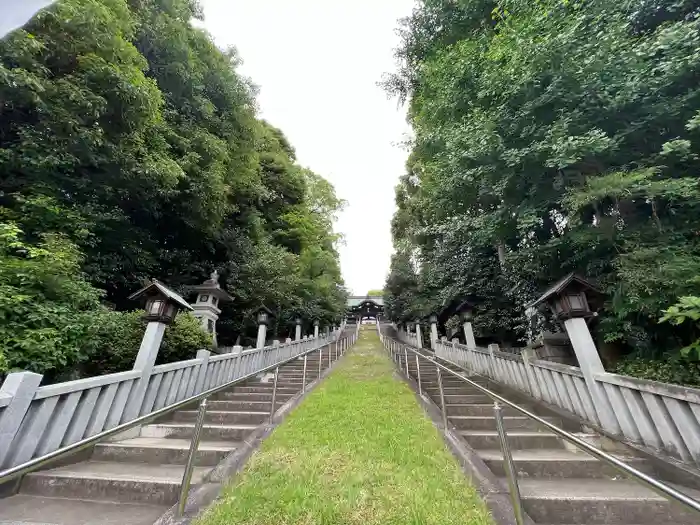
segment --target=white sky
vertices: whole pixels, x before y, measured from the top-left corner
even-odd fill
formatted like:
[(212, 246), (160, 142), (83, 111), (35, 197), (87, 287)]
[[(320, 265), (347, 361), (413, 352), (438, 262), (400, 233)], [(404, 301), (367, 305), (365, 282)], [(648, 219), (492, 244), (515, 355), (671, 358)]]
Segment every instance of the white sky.
[(394, 187), (404, 168), (407, 152), (399, 146), (409, 132), (404, 111), (377, 86), (383, 73), (395, 71), (393, 49), (398, 45), (397, 20), (410, 14), (415, 0), (201, 0), (205, 16), (205, 26), (220, 47), (236, 46), (244, 62), (240, 71), (254, 80), (261, 90), (258, 99), (262, 116), (284, 132), (297, 152), (299, 162), (328, 179), (335, 186), (337, 195), (349, 202), (336, 227), (345, 236), (346, 244), (340, 249), (343, 274), (347, 285), (354, 294), (364, 295), (370, 289), (383, 287), (392, 250), (390, 224), (394, 209)]

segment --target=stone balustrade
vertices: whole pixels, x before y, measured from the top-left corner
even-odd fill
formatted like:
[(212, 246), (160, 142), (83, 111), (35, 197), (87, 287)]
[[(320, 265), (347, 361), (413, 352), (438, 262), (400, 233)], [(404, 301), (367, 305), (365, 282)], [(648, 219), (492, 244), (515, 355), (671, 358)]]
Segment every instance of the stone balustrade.
[(208, 350), (200, 350), (194, 359), (140, 369), (136, 365), (134, 370), (40, 387), (42, 376), (31, 372), (10, 373), (0, 388), (0, 468), (9, 468), (54, 451), (96, 434), (191, 397), (212, 388), (222, 385), (336, 340), (343, 330), (343, 326), (326, 336), (246, 350), (235, 346), (233, 352), (214, 356)]
[(469, 371), (487, 377), (534, 398), (572, 413), (582, 420), (628, 442), (642, 447), (656, 454), (662, 454), (695, 466), (700, 466), (700, 389), (692, 388), (623, 376), (602, 371), (593, 374), (593, 389), (581, 368), (533, 358), (526, 349), (521, 355), (499, 351), (498, 345), (490, 345), (489, 349), (478, 347), (470, 348), (457, 342), (437, 341), (436, 356), (459, 365)]

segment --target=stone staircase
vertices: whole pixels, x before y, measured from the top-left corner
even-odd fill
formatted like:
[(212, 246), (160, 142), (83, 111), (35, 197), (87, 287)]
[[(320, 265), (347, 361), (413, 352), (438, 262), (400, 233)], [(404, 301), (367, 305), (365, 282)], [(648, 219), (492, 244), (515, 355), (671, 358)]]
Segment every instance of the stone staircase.
[[(177, 501), (197, 413), (197, 405), (173, 413), (168, 419), (143, 426), (138, 436), (110, 442), (99, 442), (83, 461), (31, 473), (24, 477), (16, 494), (0, 500), (0, 525), (150, 525)], [(193, 485), (201, 482), (214, 466), (235, 449), (257, 428), (268, 421), (272, 404), (273, 374), (267, 375), (214, 396), (209, 401), (192, 480)], [(280, 368), (275, 409), (279, 408), (302, 390), (303, 360), (298, 359)], [(313, 352), (307, 359), (307, 385), (319, 377), (319, 352)], [(321, 370), (329, 368), (328, 347), (324, 347)]]
[[(698, 523), (698, 517), (665, 499), (633, 480), (627, 479), (611, 467), (582, 451), (510, 408), (505, 407), (502, 414), (519, 480), (519, 484), (524, 510), (536, 524), (559, 525), (689, 525)], [(442, 376), (449, 424), (480, 457), (492, 472), (506, 486), (504, 461), (496, 428), (492, 399), (474, 387), (443, 371)], [(424, 392), (440, 407), (440, 397), (436, 370), (421, 359), (421, 376)], [(583, 432), (581, 427), (556, 417), (543, 418), (596, 445), (600, 440), (599, 435)], [(616, 455), (638, 469), (661, 478), (649, 462), (625, 450), (623, 454)], [(481, 376), (472, 376), (472, 380), (494, 391), (498, 387)], [(409, 353), (408, 367), (411, 377), (418, 377), (415, 360)], [(698, 500), (700, 492), (676, 486)], [(538, 407), (523, 405), (540, 416)], [(464, 374), (463, 370), (454, 366), (454, 370)], [(406, 370), (405, 362), (402, 358), (402, 370)]]

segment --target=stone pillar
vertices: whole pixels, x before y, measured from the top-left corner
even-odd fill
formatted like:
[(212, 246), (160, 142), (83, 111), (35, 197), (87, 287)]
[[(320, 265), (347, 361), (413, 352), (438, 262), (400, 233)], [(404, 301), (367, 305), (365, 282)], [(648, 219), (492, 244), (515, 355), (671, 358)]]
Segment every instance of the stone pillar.
[(434, 314), (430, 316), (431, 342), (431, 347), (435, 350), (438, 341), (437, 318)]
[(415, 324), (416, 334), (416, 345), (418, 348), (422, 348), (422, 336), (420, 322), (417, 320)]
[(295, 341), (300, 341), (302, 337), (301, 333), (302, 331), (302, 321), (301, 317), (296, 319), (295, 336)]
[(574, 317), (564, 321), (564, 325), (568, 334), (588, 389), (591, 394), (599, 420), (604, 429), (615, 434), (620, 434), (621, 430), (612, 405), (602, 385), (596, 381), (595, 375), (606, 373), (585, 319), (581, 317)]
[(320, 321), (316, 320), (314, 322), (314, 338), (318, 338), (319, 336), (319, 322)]
[(141, 373), (135, 383), (129, 395), (125, 409), (121, 421), (124, 422), (138, 417), (148, 384), (167, 325), (159, 321), (150, 321), (147, 325), (133, 368)]
[(466, 346), (471, 349), (476, 348), (476, 344), (471, 321), (465, 321), (463, 324), (463, 328), (465, 339)]
[(258, 332), (256, 344), (256, 348), (263, 348), (265, 345), (266, 339), (266, 335), (267, 327), (265, 323), (260, 323), (258, 328)]

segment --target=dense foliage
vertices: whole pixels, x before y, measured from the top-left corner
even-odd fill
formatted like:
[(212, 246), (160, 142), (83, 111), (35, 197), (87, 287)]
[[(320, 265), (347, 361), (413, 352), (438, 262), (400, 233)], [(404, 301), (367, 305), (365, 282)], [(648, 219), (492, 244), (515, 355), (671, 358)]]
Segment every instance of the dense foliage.
[(554, 281), (573, 270), (597, 282), (607, 298), (596, 327), (598, 342), (615, 345), (623, 351), (652, 359), (691, 344), (697, 337), (695, 326), (658, 323), (663, 311), (685, 296), (699, 295), (700, 282), (700, 7), (696, 0), (423, 0), (401, 27), (400, 70), (385, 83), (390, 91), (409, 103), (409, 119), (415, 133), (407, 171), (396, 190), (397, 211), (392, 226), (396, 250), (386, 288), (387, 308), (394, 319), (409, 319), (441, 309), (455, 300), (468, 298), (476, 303), (475, 326), (478, 336), (512, 344), (526, 339), (524, 305)]
[[(2, 329), (13, 335), (6, 366), (20, 366), (42, 371), (71, 366), (85, 355), (77, 341), (85, 337), (76, 318), (109, 306), (119, 312), (136, 307), (126, 299), (145, 279), (156, 278), (184, 292), (186, 286), (200, 283), (216, 268), (221, 274), (221, 283), (236, 299), (225, 307), (219, 325), (219, 344), (248, 343), (255, 334), (252, 310), (264, 303), (277, 314), (272, 335), (288, 334), (294, 315), (319, 318), (325, 323), (337, 321), (344, 310), (345, 298), (332, 222), (342, 204), (327, 181), (297, 164), (294, 150), (280, 131), (256, 116), (255, 87), (237, 72), (238, 58), (234, 50), (220, 51), (194, 22), (202, 15), (195, 0), (61, 0), (0, 42), (0, 220), (3, 224), (3, 256), (16, 265), (32, 265), (31, 279), (42, 283), (33, 288), (2, 265), (3, 294), (37, 318), (30, 322), (20, 311)], [(14, 242), (25, 246), (19, 257)], [(61, 277), (54, 283), (47, 278), (53, 273)], [(65, 254), (54, 260), (49, 254)]]

